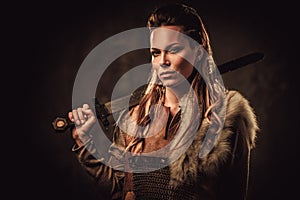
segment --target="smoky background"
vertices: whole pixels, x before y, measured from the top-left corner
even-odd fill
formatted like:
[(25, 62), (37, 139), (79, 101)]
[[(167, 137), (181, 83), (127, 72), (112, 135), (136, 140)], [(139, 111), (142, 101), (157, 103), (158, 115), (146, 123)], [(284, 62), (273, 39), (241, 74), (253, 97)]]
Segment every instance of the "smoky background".
[[(56, 2), (52, 1), (15, 3), (10, 5), (5, 19), (7, 27), (3, 30), (10, 37), (4, 38), (8, 46), (9, 60), (13, 67), (8, 67), (10, 80), (18, 85), (11, 88), (5, 95), (16, 95), (17, 104), (13, 104), (18, 110), (12, 118), (20, 121), (19, 125), (13, 124), (8, 131), (14, 140), (4, 141), (10, 147), (3, 149), (6, 155), (15, 162), (2, 162), (11, 171), (5, 180), (10, 190), (11, 197), (19, 195), (33, 199), (106, 199), (105, 191), (101, 190), (81, 167), (71, 149), (74, 143), (69, 133), (56, 134), (50, 125), (54, 117), (65, 114), (72, 109), (72, 90), (77, 71), (85, 58), (92, 49), (110, 36), (129, 29), (145, 26), (148, 15), (157, 5), (173, 1), (143, 0), (120, 1), (112, 0), (106, 2), (102, 1)], [(249, 200), (272, 199), (290, 199), (297, 194), (299, 176), (298, 121), (299, 105), (297, 67), (296, 17), (295, 6), (290, 2), (239, 1), (220, 1), (178, 1), (194, 7), (199, 11), (209, 33), (216, 63), (218, 65), (252, 52), (261, 52), (265, 54), (264, 60), (222, 75), (226, 88), (238, 90), (249, 100), (255, 111), (261, 130), (258, 134), (256, 148), (252, 154), (249, 196)], [(149, 62), (150, 56), (148, 50), (142, 49), (122, 55), (112, 63), (100, 79), (97, 95), (101, 102), (108, 101), (115, 83), (124, 73), (133, 67)]]

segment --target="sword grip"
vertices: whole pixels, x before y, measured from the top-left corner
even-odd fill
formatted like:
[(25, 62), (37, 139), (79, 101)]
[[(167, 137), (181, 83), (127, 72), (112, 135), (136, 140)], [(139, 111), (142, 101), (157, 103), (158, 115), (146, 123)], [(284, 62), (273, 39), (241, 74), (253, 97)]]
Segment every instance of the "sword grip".
[[(105, 106), (105, 105), (99, 103), (97, 99), (98, 98), (94, 98), (95, 104), (95, 113), (97, 118), (100, 122), (103, 129), (108, 130), (108, 127), (110, 124), (107, 118), (110, 114), (107, 110)], [(59, 133), (65, 132), (67, 130), (75, 127), (75, 123), (72, 122), (68, 117), (58, 116), (52, 122), (52, 126), (55, 131)]]

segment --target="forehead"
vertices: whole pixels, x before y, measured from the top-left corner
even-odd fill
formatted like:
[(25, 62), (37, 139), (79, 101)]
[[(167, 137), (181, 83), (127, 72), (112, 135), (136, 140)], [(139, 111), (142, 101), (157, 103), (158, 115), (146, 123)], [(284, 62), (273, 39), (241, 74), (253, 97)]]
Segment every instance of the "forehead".
[(153, 29), (150, 36), (150, 42), (151, 48), (164, 49), (173, 44), (178, 43), (182, 45), (186, 45), (188, 42), (188, 41), (185, 35), (181, 32), (182, 28), (179, 26), (163, 26), (161, 27)]

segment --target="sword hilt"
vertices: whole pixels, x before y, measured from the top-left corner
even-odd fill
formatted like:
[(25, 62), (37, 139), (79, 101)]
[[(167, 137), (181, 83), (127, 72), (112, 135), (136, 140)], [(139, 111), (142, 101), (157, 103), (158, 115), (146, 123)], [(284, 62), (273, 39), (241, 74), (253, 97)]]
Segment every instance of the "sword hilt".
[[(98, 99), (94, 97), (95, 108), (95, 112), (96, 116), (99, 121), (101, 126), (105, 131), (109, 131), (109, 126), (112, 124), (111, 119), (108, 118), (113, 114), (121, 111), (126, 108), (129, 108), (138, 104), (139, 101), (144, 94), (147, 85), (143, 85), (136, 90), (130, 95), (122, 97), (118, 99), (110, 101), (104, 104), (99, 103)], [(75, 127), (75, 125), (66, 115), (65, 117), (61, 116), (56, 117), (52, 122), (52, 126), (55, 131), (61, 133), (61, 132), (65, 132), (67, 129)], [(129, 101), (129, 105), (128, 107), (128, 103)]]

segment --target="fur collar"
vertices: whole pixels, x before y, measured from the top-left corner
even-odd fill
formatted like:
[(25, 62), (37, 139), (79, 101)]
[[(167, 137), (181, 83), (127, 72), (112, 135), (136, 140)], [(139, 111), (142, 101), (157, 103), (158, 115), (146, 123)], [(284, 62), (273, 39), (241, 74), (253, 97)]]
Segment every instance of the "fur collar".
[(220, 134), (220, 137), (217, 143), (207, 156), (200, 159), (198, 156), (205, 134), (208, 129), (209, 125), (208, 119), (206, 117), (203, 121), (201, 127), (197, 133), (193, 142), (186, 152), (177, 160), (170, 165), (171, 181), (171, 185), (176, 186), (181, 183), (190, 179), (195, 180), (199, 172), (212, 175), (218, 173), (219, 167), (229, 156), (231, 152), (231, 148), (229, 138), (234, 132), (233, 128), (238, 122), (238, 120), (244, 120), (247, 129), (249, 134), (243, 136), (247, 138), (247, 139), (252, 149), (255, 145), (256, 134), (259, 129), (257, 123), (256, 117), (252, 108), (250, 104), (246, 98), (242, 96), (239, 92), (235, 91), (229, 91), (227, 95), (227, 100), (226, 117), (223, 128)]

